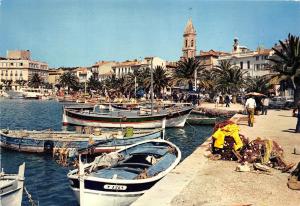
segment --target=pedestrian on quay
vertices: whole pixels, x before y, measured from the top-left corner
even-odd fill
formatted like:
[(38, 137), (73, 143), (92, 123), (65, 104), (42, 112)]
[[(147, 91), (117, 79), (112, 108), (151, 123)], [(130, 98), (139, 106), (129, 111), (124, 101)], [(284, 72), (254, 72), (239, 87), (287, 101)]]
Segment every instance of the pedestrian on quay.
[(215, 98), (215, 107), (217, 108), (219, 106), (220, 100), (220, 96), (218, 94)]
[(225, 101), (224, 99), (226, 106), (226, 107), (230, 107), (230, 99), (229, 95), (226, 95), (225, 97)]
[(264, 99), (263, 97), (261, 101), (262, 109), (262, 115), (267, 115), (267, 112), (269, 104), (269, 98), (268, 97), (264, 97)]
[(295, 131), (296, 133), (300, 133), (300, 100), (298, 101), (296, 106), (297, 106), (296, 110), (298, 110), (297, 117), (297, 122)]
[(248, 126), (253, 127), (254, 121), (254, 113), (256, 106), (256, 102), (255, 100), (251, 95), (247, 100), (245, 105), (247, 110), (248, 116)]

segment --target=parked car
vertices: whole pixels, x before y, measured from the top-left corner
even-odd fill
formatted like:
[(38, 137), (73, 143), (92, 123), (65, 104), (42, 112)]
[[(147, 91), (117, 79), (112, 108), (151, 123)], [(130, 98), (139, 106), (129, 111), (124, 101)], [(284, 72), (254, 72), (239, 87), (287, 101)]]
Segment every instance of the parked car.
[(294, 104), (293, 99), (285, 97), (279, 96), (275, 96), (277, 97), (273, 97), (270, 101), (269, 106), (271, 108), (277, 109), (288, 108), (292, 108)]

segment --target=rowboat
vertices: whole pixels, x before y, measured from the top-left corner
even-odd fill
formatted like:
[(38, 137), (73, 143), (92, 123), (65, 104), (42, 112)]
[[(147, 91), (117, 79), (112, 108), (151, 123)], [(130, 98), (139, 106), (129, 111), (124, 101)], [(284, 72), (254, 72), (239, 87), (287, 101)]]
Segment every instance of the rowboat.
[(99, 112), (87, 110), (69, 109), (71, 108), (64, 107), (63, 112), (63, 117), (62, 119), (63, 125), (79, 125), (97, 127), (122, 127), (145, 128), (162, 128), (164, 119), (165, 119), (165, 127), (184, 127), (186, 120), (193, 108), (192, 106), (186, 106), (184, 107), (176, 107), (167, 109), (155, 110), (152, 115), (150, 111), (112, 111), (108, 113)]
[(192, 125), (214, 125), (216, 122), (216, 118), (204, 117), (188, 117), (187, 122), (188, 123)]
[(109, 152), (117, 150), (138, 142), (138, 141), (149, 140), (162, 137), (162, 129), (148, 130), (132, 130), (129, 128), (124, 130), (124, 132), (120, 131), (101, 131), (94, 128), (94, 133), (84, 134), (75, 132), (55, 131), (38, 131), (16, 130), (0, 130), (0, 146), (6, 148), (18, 151), (26, 152), (39, 153), (52, 153), (54, 149), (61, 148), (65, 148), (76, 152), (78, 150), (89, 147), (91, 145), (97, 145), (93, 147), (93, 152), (96, 153)]
[(99, 156), (91, 163), (83, 165), (80, 160), (79, 168), (68, 173), (68, 177), (70, 181), (71, 188), (74, 192), (77, 199), (81, 206), (104, 206), (119, 205), (117, 206), (129, 205), (142, 195), (166, 175), (179, 164), (181, 157), (181, 152), (177, 146), (170, 142), (160, 139), (144, 141), (112, 153)]
[(7, 174), (2, 171), (1, 170), (0, 177), (0, 199), (1, 203), (0, 205), (7, 206), (21, 206), (22, 200), (24, 181), (25, 163), (23, 163), (23, 164), (19, 166), (19, 170), (18, 174)]

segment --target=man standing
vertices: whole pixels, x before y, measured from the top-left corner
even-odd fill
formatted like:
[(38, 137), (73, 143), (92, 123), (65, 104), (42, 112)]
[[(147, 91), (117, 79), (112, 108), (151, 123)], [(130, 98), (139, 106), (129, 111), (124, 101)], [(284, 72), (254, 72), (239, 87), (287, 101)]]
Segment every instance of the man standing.
[(254, 119), (254, 112), (256, 107), (256, 103), (254, 98), (251, 95), (247, 100), (245, 105), (248, 113), (248, 126), (253, 127)]
[(226, 95), (225, 97), (225, 101), (226, 107), (231, 107), (229, 106), (230, 102), (230, 98), (229, 95)]
[(295, 131), (296, 133), (300, 133), (300, 100), (298, 101), (296, 106), (297, 106), (298, 113), (297, 114), (297, 122)]
[(262, 115), (267, 115), (267, 112), (269, 104), (269, 98), (268, 97), (264, 97), (261, 101), (262, 107)]

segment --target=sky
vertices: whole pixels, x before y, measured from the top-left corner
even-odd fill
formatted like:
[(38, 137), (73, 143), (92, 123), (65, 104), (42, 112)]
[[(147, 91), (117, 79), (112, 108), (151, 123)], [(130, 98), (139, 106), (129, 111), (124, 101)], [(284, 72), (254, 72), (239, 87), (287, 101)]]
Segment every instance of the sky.
[(279, 40), (285, 39), (289, 32), (300, 37), (300, 1), (211, 1), (189, 0), (0, 0), (0, 56), (6, 56), (6, 50), (30, 50), (33, 59), (47, 62), (50, 67), (71, 66), (90, 66), (99, 60), (110, 60), (123, 61), (129, 59), (139, 59), (148, 56), (157, 56), (170, 61), (179, 59), (182, 54), (183, 39), (182, 35), (187, 21), (191, 17), (197, 33), (197, 54), (201, 50), (213, 50), (231, 51), (234, 37), (239, 37), (240, 44), (254, 50), (260, 45), (270, 49)]

